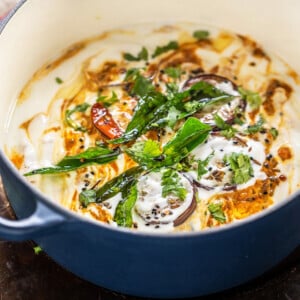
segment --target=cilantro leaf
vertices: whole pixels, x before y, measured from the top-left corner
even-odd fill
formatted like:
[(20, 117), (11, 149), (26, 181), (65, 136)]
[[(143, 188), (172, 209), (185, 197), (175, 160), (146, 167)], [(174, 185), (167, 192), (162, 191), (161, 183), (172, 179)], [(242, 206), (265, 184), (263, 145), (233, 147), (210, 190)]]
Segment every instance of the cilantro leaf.
[(156, 141), (149, 139), (149, 140), (137, 142), (129, 149), (126, 149), (125, 152), (141, 165), (145, 165), (149, 168), (155, 164), (154, 158), (159, 157), (162, 153), (159, 143)]
[(253, 110), (255, 110), (259, 108), (262, 102), (262, 100), (259, 94), (258, 93), (247, 90), (241, 87), (239, 87), (238, 90), (241, 95), (243, 99), (247, 101), (252, 109)]
[(135, 56), (129, 53), (124, 53), (123, 56), (125, 60), (130, 61), (139, 61), (143, 60), (147, 61), (148, 59), (148, 51), (144, 46), (139, 53)]
[(171, 67), (169, 67), (164, 70), (166, 74), (170, 77), (174, 79), (176, 79), (180, 78), (181, 74), (182, 74), (182, 70), (179, 68)]
[(164, 171), (163, 169), (162, 182), (162, 188), (163, 186), (162, 192), (162, 196), (165, 197), (169, 195), (171, 195), (177, 197), (182, 201), (184, 201), (186, 197), (187, 192), (180, 181), (179, 175), (177, 174), (179, 173), (172, 169), (165, 169)]
[(35, 246), (33, 249), (35, 254), (38, 255), (43, 251), (41, 247), (39, 246)]
[(274, 140), (278, 137), (279, 133), (277, 129), (273, 127), (268, 131), (271, 133), (271, 134)]
[(120, 101), (119, 100), (117, 95), (114, 90), (113, 92), (112, 90), (112, 94), (110, 98), (106, 96), (101, 96), (100, 94), (96, 100), (96, 102), (101, 102), (106, 107), (108, 107), (116, 102)]
[(65, 122), (71, 127), (77, 131), (80, 131), (85, 132), (87, 129), (83, 127), (78, 124), (73, 120), (72, 115), (77, 112), (85, 113), (84, 112), (91, 106), (87, 103), (83, 103), (76, 106), (72, 109), (70, 110), (66, 110), (65, 115)]
[(239, 153), (233, 153), (229, 156), (225, 156), (224, 159), (225, 162), (230, 164), (230, 168), (232, 169), (233, 173), (232, 183), (237, 184), (242, 184), (247, 182), (253, 175), (253, 169), (250, 160), (249, 156)]
[(258, 132), (263, 129), (263, 125), (265, 122), (264, 118), (261, 115), (257, 123), (253, 125), (249, 125), (246, 130), (245, 133), (252, 134), (254, 134)]
[(216, 124), (216, 126), (220, 129), (221, 129), (220, 133), (225, 137), (228, 139), (232, 138), (236, 134), (237, 130), (230, 125), (225, 122), (218, 114), (214, 114), (214, 120)]
[(206, 168), (209, 162), (213, 156), (214, 155), (214, 151), (204, 160), (198, 160), (197, 176), (198, 180), (202, 177), (202, 175), (206, 174), (209, 171)]
[(198, 40), (203, 40), (208, 38), (209, 36), (209, 31), (205, 30), (198, 30), (193, 33), (193, 37), (197, 39)]
[(226, 221), (226, 217), (222, 209), (222, 203), (212, 203), (208, 205), (208, 209), (213, 218), (221, 223), (227, 222)]
[(167, 45), (163, 46), (160, 46), (156, 47), (156, 48), (153, 54), (152, 53), (152, 58), (154, 58), (162, 54), (171, 50), (175, 50), (179, 48), (178, 42), (176, 41), (170, 41)]
[(63, 82), (63, 81), (60, 77), (56, 77), (55, 80), (57, 84), (62, 84)]

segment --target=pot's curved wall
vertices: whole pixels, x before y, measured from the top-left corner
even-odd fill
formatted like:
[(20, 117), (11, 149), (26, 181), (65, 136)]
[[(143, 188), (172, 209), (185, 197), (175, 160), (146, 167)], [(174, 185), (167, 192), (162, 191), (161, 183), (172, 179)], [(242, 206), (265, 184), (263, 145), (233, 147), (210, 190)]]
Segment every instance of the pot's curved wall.
[(5, 131), (8, 118), (8, 113), (12, 108), (12, 104), (21, 88), (32, 75), (35, 70), (64, 48), (74, 42), (97, 34), (109, 28), (119, 27), (124, 24), (154, 21), (165, 22), (180, 20), (212, 24), (252, 35), (259, 40), (268, 48), (278, 53), (288, 61), (295, 69), (300, 70), (300, 61), (297, 56), (300, 51), (299, 27), (300, 21), (298, 14), (300, 7), (300, 2), (296, 0), (283, 1), (279, 0), (269, 0), (265, 1), (257, 0), (250, 1), (242, 0), (232, 0), (228, 1), (218, 0), (211, 1), (207, 0), (132, 0), (128, 1), (120, 0), (88, 0), (84, 1), (78, 0), (30, 0), (23, 5), (6, 27), (0, 37), (0, 124), (0, 141), (3, 142), (3, 131)]

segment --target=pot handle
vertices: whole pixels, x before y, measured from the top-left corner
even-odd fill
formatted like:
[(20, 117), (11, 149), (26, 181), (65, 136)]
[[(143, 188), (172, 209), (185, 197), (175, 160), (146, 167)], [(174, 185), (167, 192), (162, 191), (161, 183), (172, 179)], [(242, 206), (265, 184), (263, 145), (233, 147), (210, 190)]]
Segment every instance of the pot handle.
[(56, 231), (61, 225), (66, 224), (68, 219), (53, 210), (50, 209), (45, 205), (40, 202), (37, 202), (35, 210), (31, 216), (25, 219), (17, 220), (10, 220), (0, 217), (0, 237), (6, 240), (18, 241), (22, 241), (26, 240), (33, 239), (42, 235), (49, 234), (53, 231)]

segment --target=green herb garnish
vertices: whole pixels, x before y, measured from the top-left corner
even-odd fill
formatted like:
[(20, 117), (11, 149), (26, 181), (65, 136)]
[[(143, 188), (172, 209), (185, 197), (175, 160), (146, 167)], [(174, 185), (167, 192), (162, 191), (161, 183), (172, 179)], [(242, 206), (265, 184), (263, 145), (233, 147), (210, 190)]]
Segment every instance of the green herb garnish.
[(63, 80), (61, 78), (57, 77), (56, 76), (55, 80), (57, 84), (62, 84), (63, 82)]
[(101, 96), (100, 94), (96, 100), (96, 102), (101, 102), (106, 107), (108, 107), (116, 102), (120, 101), (119, 100), (117, 95), (114, 90), (113, 92), (112, 90), (112, 93), (111, 97), (105, 96)]
[(247, 90), (241, 87), (239, 87), (238, 90), (241, 95), (243, 99), (247, 101), (252, 109), (253, 110), (255, 110), (259, 108), (262, 102), (260, 95), (258, 93)]
[(247, 128), (245, 132), (246, 133), (250, 134), (254, 134), (262, 130), (263, 129), (263, 125), (265, 122), (264, 118), (261, 115), (257, 123), (256, 124), (247, 126)]
[(133, 182), (133, 184), (129, 185), (123, 190), (122, 195), (122, 199), (118, 204), (115, 211), (114, 220), (117, 224), (119, 226), (127, 227), (131, 228), (133, 223), (132, 216), (132, 210), (136, 202), (138, 194), (136, 183), (137, 182)]
[(81, 192), (79, 198), (81, 204), (85, 207), (91, 203), (99, 203), (104, 201), (116, 195), (121, 192), (122, 192), (134, 183), (136, 179), (144, 170), (142, 167), (134, 167), (124, 172), (118, 176), (109, 181), (97, 190), (86, 190)]
[(162, 188), (163, 186), (162, 193), (162, 197), (166, 197), (171, 195), (183, 201), (185, 200), (187, 192), (180, 181), (180, 178), (178, 174), (179, 173), (172, 169), (165, 169), (164, 171), (163, 169), (162, 182)]
[(226, 221), (226, 217), (222, 209), (222, 203), (212, 203), (208, 205), (208, 209), (210, 213), (213, 218), (221, 223), (227, 222)]
[(201, 179), (202, 176), (208, 172), (208, 170), (206, 168), (209, 162), (213, 156), (214, 155), (214, 151), (204, 160), (198, 160), (197, 176), (198, 180)]
[(170, 41), (167, 45), (163, 46), (160, 46), (156, 47), (156, 48), (152, 56), (152, 58), (154, 58), (162, 54), (171, 50), (175, 50), (179, 48), (178, 42), (176, 41)]
[(148, 59), (148, 51), (144, 46), (139, 53), (135, 56), (129, 53), (124, 53), (123, 56), (125, 60), (130, 61), (139, 61), (143, 60), (147, 61)]
[(209, 36), (209, 32), (205, 30), (198, 30), (193, 33), (193, 37), (197, 39), (198, 40), (203, 40), (208, 38)]
[(278, 137), (279, 133), (277, 129), (273, 127), (268, 131), (271, 133), (271, 134), (274, 140)]
[(232, 169), (233, 174), (232, 183), (235, 184), (241, 184), (246, 183), (252, 176), (253, 178), (253, 170), (249, 156), (239, 153), (233, 153), (229, 156), (225, 156), (224, 159), (225, 162), (230, 164), (230, 168)]
[(182, 74), (182, 70), (179, 68), (169, 67), (164, 70), (167, 75), (174, 79), (176, 79), (180, 78), (181, 74)]
[(87, 129), (81, 126), (76, 122), (73, 120), (72, 115), (77, 112), (83, 113), (91, 106), (87, 103), (83, 103), (76, 106), (72, 109), (70, 110), (66, 110), (65, 117), (65, 122), (76, 131), (80, 131), (85, 132)]
[(33, 249), (35, 254), (38, 255), (40, 254), (38, 253), (41, 253), (43, 251), (41, 247), (39, 246), (35, 246)]
[(53, 167), (40, 168), (24, 174), (24, 176), (29, 176), (39, 174), (54, 174), (67, 172), (75, 170), (93, 164), (104, 164), (113, 161), (117, 158), (120, 153), (120, 149), (111, 150), (107, 148), (97, 147), (92, 147), (77, 155), (64, 157), (62, 160)]
[(228, 139), (232, 138), (236, 134), (237, 130), (230, 125), (225, 122), (218, 114), (214, 114), (214, 119), (216, 126), (220, 129), (221, 129), (220, 133), (225, 137)]

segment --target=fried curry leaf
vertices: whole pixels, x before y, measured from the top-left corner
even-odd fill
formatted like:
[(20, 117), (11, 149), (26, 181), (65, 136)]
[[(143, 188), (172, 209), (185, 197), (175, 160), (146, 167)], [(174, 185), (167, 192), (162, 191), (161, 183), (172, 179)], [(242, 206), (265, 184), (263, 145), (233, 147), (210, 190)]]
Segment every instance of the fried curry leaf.
[(253, 175), (253, 170), (249, 156), (245, 155), (241, 153), (233, 153), (229, 156), (224, 156), (224, 161), (230, 164), (230, 168), (232, 169), (233, 173), (232, 183), (235, 184), (241, 184), (245, 183), (250, 180)]
[(157, 128), (162, 128), (168, 125), (172, 127), (179, 120), (183, 119), (208, 106), (220, 103), (231, 101), (233, 97), (217, 89), (209, 83), (202, 81), (195, 84), (188, 89), (182, 92), (178, 92), (177, 88), (169, 85), (167, 86), (168, 90), (168, 94), (164, 95), (156, 90), (149, 80), (138, 74), (133, 89), (134, 94), (138, 95), (140, 99), (136, 108), (132, 119), (126, 129), (125, 133), (119, 138), (109, 142), (114, 144), (125, 143), (133, 140), (149, 130)]
[(72, 115), (77, 112), (85, 113), (84, 112), (91, 106), (87, 103), (83, 103), (76, 106), (72, 109), (70, 110), (66, 110), (65, 117), (65, 122), (71, 127), (77, 131), (80, 131), (85, 132), (87, 129), (78, 124), (77, 122), (73, 120)]
[(118, 204), (115, 211), (114, 220), (117, 224), (119, 226), (127, 227), (131, 228), (133, 223), (132, 216), (132, 210), (136, 202), (138, 194), (136, 183), (136, 181), (129, 185), (125, 188), (124, 189), (122, 193), (122, 199)]
[(148, 59), (148, 51), (144, 46), (139, 53), (135, 56), (129, 53), (124, 53), (123, 56), (125, 60), (130, 61), (139, 61), (143, 60), (147, 61)]
[(180, 179), (178, 173), (173, 169), (168, 168), (168, 169), (163, 170), (162, 181), (162, 196), (164, 197), (168, 197), (166, 196), (171, 195), (183, 201), (185, 200), (187, 192), (180, 181)]
[(255, 110), (259, 108), (262, 102), (260, 95), (258, 93), (247, 90), (241, 87), (239, 87), (238, 90), (241, 95), (243, 99), (247, 101), (252, 109), (253, 110)]
[(115, 150), (111, 150), (107, 148), (99, 147), (92, 147), (77, 155), (64, 157), (62, 160), (53, 167), (40, 168), (24, 174), (24, 176), (29, 176), (39, 174), (54, 174), (72, 171), (93, 164), (104, 164), (113, 161), (117, 158), (120, 153), (119, 147)]
[(222, 209), (222, 203), (212, 203), (208, 205), (208, 210), (213, 218), (221, 223), (227, 222), (226, 221), (226, 217)]
[(60, 77), (56, 77), (55, 80), (57, 84), (62, 84), (63, 82), (63, 81)]
[(158, 168), (175, 165), (187, 156), (193, 149), (206, 140), (211, 129), (209, 125), (204, 124), (196, 118), (189, 118), (183, 125), (173, 138), (165, 145), (161, 151), (158, 143), (150, 140), (138, 143), (125, 151), (130, 157), (141, 165), (145, 166), (149, 169)]
[(156, 47), (156, 48), (152, 56), (152, 58), (154, 58), (162, 54), (171, 50), (175, 50), (179, 48), (178, 42), (176, 41), (170, 41), (167, 45), (163, 46), (160, 46)]
[(188, 155), (191, 151), (206, 140), (211, 129), (209, 125), (203, 123), (195, 118), (192, 117), (187, 119), (187, 120), (172, 139), (163, 147), (163, 154), (164, 158), (163, 162), (162, 162), (164, 166), (169, 166), (174, 164), (178, 162)]
[(221, 135), (228, 139), (232, 138), (236, 134), (237, 130), (230, 125), (225, 122), (218, 114), (214, 114), (214, 120), (216, 125), (221, 131), (220, 130)]
[(85, 207), (91, 203), (99, 203), (104, 201), (116, 195), (121, 192), (129, 186), (133, 184), (137, 177), (139, 175), (143, 172), (143, 168), (138, 166), (130, 169), (124, 172), (106, 183), (101, 187), (97, 190), (88, 190), (80, 192), (80, 200), (81, 204)]
[(209, 36), (209, 31), (205, 30), (198, 30), (193, 33), (193, 37), (197, 39), (198, 40), (203, 40), (208, 38)]

